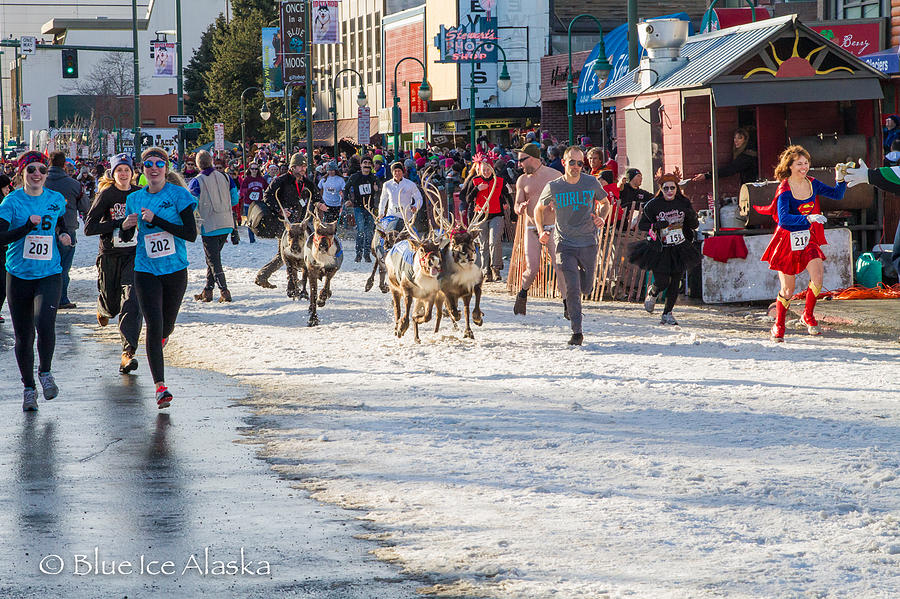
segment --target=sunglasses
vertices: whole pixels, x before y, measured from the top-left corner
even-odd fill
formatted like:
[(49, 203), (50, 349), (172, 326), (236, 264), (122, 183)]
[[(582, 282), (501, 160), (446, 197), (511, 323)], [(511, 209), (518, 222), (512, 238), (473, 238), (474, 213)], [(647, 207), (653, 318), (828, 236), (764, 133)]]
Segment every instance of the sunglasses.
[(678, 188), (676, 186), (672, 185), (665, 185), (660, 188), (664, 191), (674, 191)]
[(584, 162), (578, 160), (570, 159), (568, 162), (568, 166), (574, 166), (583, 167)]
[(516, 161), (520, 163), (525, 161), (533, 157), (529, 155), (524, 156), (526, 157), (518, 157)]
[(159, 169), (165, 168), (167, 162), (160, 160), (153, 161), (147, 160), (143, 162), (144, 168), (150, 168), (155, 167)]
[(28, 165), (26, 168), (26, 172), (29, 174), (34, 174), (36, 171), (43, 175), (47, 174), (48, 170), (46, 166), (42, 165)]

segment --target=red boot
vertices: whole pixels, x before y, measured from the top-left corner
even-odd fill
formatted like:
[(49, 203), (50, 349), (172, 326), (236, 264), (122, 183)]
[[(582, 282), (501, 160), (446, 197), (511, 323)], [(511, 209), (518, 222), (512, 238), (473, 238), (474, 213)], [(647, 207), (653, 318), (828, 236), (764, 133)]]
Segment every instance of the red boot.
[(821, 287), (817, 287), (814, 283), (810, 282), (806, 296), (804, 313), (801, 317), (801, 323), (807, 326), (809, 335), (822, 335), (821, 330), (813, 314), (817, 299), (817, 294), (821, 291)]
[(771, 330), (771, 337), (772, 341), (779, 343), (784, 341), (786, 315), (790, 302), (790, 298), (784, 298), (780, 293), (777, 297), (776, 308), (776, 321)]

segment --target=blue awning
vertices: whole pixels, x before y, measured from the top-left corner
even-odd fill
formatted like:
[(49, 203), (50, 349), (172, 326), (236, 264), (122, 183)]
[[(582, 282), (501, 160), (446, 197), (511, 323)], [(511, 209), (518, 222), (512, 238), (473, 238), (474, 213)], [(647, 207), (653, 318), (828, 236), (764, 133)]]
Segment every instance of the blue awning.
[(859, 57), (860, 59), (879, 71), (886, 74), (896, 74), (900, 73), (900, 47), (892, 47), (892, 48)]
[[(575, 108), (576, 114), (582, 114), (599, 113), (602, 108), (602, 101), (591, 98), (600, 91), (601, 87), (597, 77), (593, 70), (593, 66), (599, 57), (601, 43), (597, 43), (588, 56), (581, 71), (578, 84)], [(628, 54), (627, 23), (624, 23), (603, 36), (603, 44), (608, 61), (613, 68), (606, 83), (611, 83), (625, 75), (628, 71)], [(690, 22), (689, 14), (683, 12), (655, 18), (676, 18)], [(689, 35), (693, 35), (694, 31), (692, 23), (689, 27)], [(643, 48), (639, 46), (639, 53), (643, 53)]]

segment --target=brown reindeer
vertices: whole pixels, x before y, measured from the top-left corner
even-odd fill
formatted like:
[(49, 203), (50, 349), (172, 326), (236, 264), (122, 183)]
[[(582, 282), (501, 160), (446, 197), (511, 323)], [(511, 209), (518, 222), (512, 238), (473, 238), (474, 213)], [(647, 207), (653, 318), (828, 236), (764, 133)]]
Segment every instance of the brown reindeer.
[[(317, 306), (323, 308), (327, 300), (332, 294), (330, 286), (332, 279), (341, 266), (343, 259), (343, 251), (339, 240), (336, 236), (337, 222), (323, 223), (314, 213), (313, 217), (314, 227), (314, 234), (308, 237), (306, 241), (304, 264), (309, 283), (309, 297), (310, 301), (308, 327), (318, 326)], [(321, 292), (317, 294), (317, 287), (318, 281), (323, 279), (324, 283)]]
[[(434, 199), (433, 217), (449, 240), (442, 248), (442, 255), (444, 267), (439, 278), (440, 291), (436, 303), (437, 310), (435, 326), (435, 334), (439, 331), (445, 303), (453, 321), (458, 322), (461, 318), (458, 303), (459, 299), (463, 300), (465, 308), (466, 326), (464, 338), (474, 338), (470, 322), (480, 327), (483, 323), (483, 314), (480, 308), (480, 303), (484, 275), (481, 268), (478, 247), (478, 239), (481, 225), (487, 220), (487, 211), (478, 211), (465, 229), (452, 215), (449, 221), (444, 217), (445, 212), (441, 206), (439, 193), (427, 180), (424, 184), (426, 193)], [(470, 303), (474, 294), (475, 300), (474, 310), (470, 310)]]

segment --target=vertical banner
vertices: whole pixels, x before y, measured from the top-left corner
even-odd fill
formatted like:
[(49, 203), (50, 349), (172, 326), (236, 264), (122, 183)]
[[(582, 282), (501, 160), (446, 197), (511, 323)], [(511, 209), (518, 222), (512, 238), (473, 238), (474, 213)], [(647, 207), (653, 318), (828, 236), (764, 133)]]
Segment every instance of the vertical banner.
[(290, 83), (301, 85), (305, 84), (306, 55), (305, 50), (305, 13), (307, 0), (284, 0), (281, 4), (280, 17), (281, 21), (282, 73), (284, 85)]
[(224, 123), (214, 123), (214, 151), (224, 151), (225, 149)]
[(262, 37), (262, 51), (263, 85), (264, 96), (268, 98), (283, 98), (283, 84), (281, 68), (282, 63), (280, 30), (276, 27), (266, 27), (261, 29)]
[[(469, 2), (460, 2), (458, 8), (458, 35), (450, 39), (444, 39), (445, 44), (441, 46), (443, 59), (459, 63), (460, 108), (468, 110), (470, 106), (470, 84), (473, 71), (476, 90), (475, 107), (483, 106), (486, 101), (495, 99), (500, 96), (497, 84), (499, 70), (497, 61), (500, 56), (493, 45), (486, 45), (478, 51), (485, 56), (475, 56), (474, 51), (480, 42), (498, 40), (499, 36), (501, 5), (500, 0), (473, 0)], [(513, 6), (514, 2), (506, 0), (502, 4)]]
[(31, 103), (21, 103), (20, 106), (20, 121), (32, 121), (32, 107)]
[(48, 155), (56, 151), (56, 138), (52, 136), (48, 143), (47, 149), (47, 153)]
[(340, 7), (339, 0), (312, 0), (312, 44), (335, 44), (340, 43)]
[(68, 149), (67, 156), (73, 160), (77, 158), (77, 145), (75, 141), (68, 141)]
[(409, 82), (408, 86), (409, 92), (409, 114), (427, 112), (427, 103), (419, 97), (419, 91), (421, 82)]
[(114, 156), (116, 153), (116, 140), (115, 135), (112, 131), (107, 134), (107, 152), (108, 156)]
[(366, 145), (370, 143), (370, 109), (367, 105), (362, 107), (358, 107), (358, 137), (357, 142), (361, 145)]
[(154, 49), (154, 72), (153, 77), (176, 77), (175, 68), (175, 48), (176, 44), (172, 42), (152, 42)]

